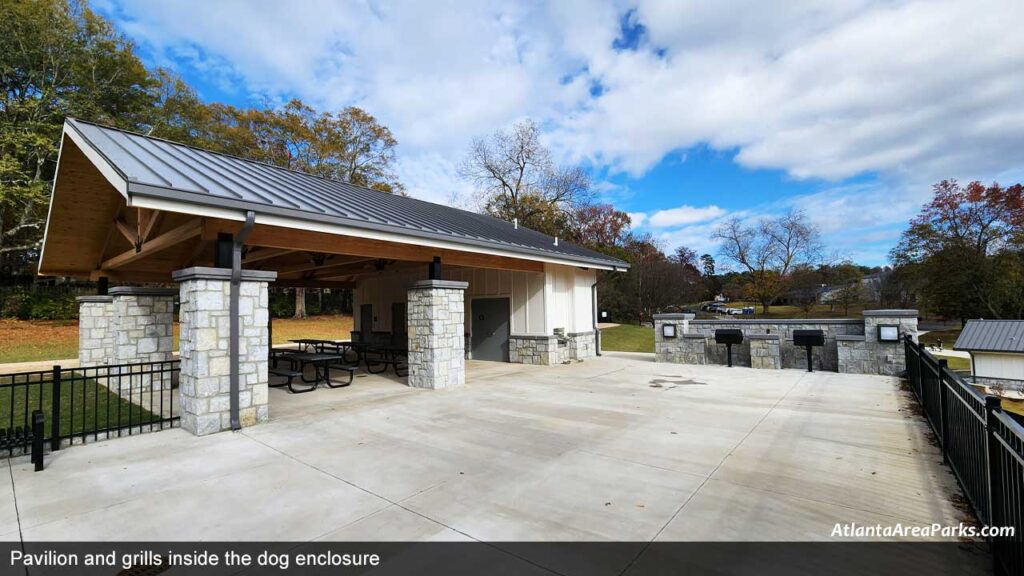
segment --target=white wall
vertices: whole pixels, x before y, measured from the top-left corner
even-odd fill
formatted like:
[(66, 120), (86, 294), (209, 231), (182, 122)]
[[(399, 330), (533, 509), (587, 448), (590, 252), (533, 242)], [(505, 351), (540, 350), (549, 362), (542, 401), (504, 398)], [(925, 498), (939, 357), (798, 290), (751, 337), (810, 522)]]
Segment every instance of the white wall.
[[(545, 275), (541, 273), (485, 269), (459, 268), (446, 268), (443, 273), (444, 279), (469, 282), (469, 286), (465, 295), (467, 319), (471, 318), (470, 313), (472, 299), (478, 297), (509, 297), (511, 310), (510, 329), (512, 334), (545, 335), (545, 304), (544, 291)], [(366, 303), (372, 304), (375, 318), (373, 331), (389, 332), (391, 328), (391, 303), (406, 301), (408, 287), (415, 281), (427, 278), (426, 263), (420, 268), (403, 271), (389, 272), (362, 279), (353, 291), (354, 315), (354, 330), (361, 331), (359, 306)]]
[(999, 378), (1019, 380), (1024, 380), (1024, 354), (1003, 354), (974, 352), (974, 367), (975, 375), (980, 377)]
[(587, 332), (593, 330), (593, 294), (592, 287), (596, 280), (596, 272), (572, 267), (546, 264), (545, 269), (545, 295), (550, 304), (547, 308), (547, 335), (560, 327), (567, 333)]

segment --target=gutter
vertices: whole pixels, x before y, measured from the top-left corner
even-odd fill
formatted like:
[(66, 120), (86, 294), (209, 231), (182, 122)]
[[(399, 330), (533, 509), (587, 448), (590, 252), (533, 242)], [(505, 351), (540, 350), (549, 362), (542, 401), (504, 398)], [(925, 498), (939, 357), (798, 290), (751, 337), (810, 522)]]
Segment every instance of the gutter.
[(240, 282), (241, 274), (241, 249), (253, 227), (255, 219), (255, 213), (251, 210), (246, 213), (245, 223), (234, 239), (232, 249), (232, 264), (230, 286), (230, 410), (230, 424), (233, 431), (241, 429), (239, 413), (239, 354), (240, 323), (239, 314)]

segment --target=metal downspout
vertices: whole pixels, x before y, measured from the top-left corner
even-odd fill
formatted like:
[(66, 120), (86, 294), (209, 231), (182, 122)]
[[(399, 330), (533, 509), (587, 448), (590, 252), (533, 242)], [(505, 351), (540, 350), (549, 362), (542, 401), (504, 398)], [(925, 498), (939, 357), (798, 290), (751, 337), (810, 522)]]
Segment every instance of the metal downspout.
[(598, 280), (595, 280), (591, 287), (592, 291), (592, 309), (593, 327), (595, 335), (595, 356), (601, 356), (601, 334), (598, 326), (599, 322), (598, 317), (597, 290)]
[(232, 431), (241, 429), (239, 413), (239, 345), (240, 327), (239, 310), (241, 263), (241, 249), (254, 224), (255, 215), (254, 211), (247, 211), (245, 223), (239, 233), (235, 236), (232, 248), (232, 262), (230, 292), (230, 422)]

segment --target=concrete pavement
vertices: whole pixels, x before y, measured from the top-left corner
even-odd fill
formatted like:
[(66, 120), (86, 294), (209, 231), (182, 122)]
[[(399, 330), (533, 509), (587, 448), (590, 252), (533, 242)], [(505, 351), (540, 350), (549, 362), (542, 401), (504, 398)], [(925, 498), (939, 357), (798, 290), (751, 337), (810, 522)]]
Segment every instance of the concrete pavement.
[(470, 361), (466, 387), (452, 391), (411, 390), (396, 379), (359, 375), (351, 387), (297, 395), (271, 390), (271, 423), (242, 431), (197, 438), (177, 429), (73, 447), (48, 456), (46, 471), (35, 474), (26, 460), (17, 460), (0, 477), (0, 538), (35, 540), (585, 540), (828, 540), (835, 524), (957, 524), (965, 517), (952, 502), (957, 486), (896, 379), (876, 376), (655, 364), (649, 354), (610, 354), (578, 364), (546, 368)]

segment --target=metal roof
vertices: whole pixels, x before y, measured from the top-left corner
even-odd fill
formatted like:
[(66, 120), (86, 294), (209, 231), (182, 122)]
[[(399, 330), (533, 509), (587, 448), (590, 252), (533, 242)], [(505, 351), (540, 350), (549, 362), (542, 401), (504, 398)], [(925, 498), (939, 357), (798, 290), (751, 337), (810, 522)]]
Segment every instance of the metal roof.
[(442, 241), (494, 250), (527, 259), (553, 259), (577, 265), (624, 269), (629, 267), (628, 263), (576, 245), (541, 233), (489, 216), (403, 196), (391, 194), (266, 164), (69, 118), (65, 123), (125, 181), (127, 197), (144, 197), (223, 209), (253, 210), (259, 219), (260, 214)]
[(1024, 353), (1024, 320), (969, 320), (954, 344), (954, 350), (1014, 353)]

